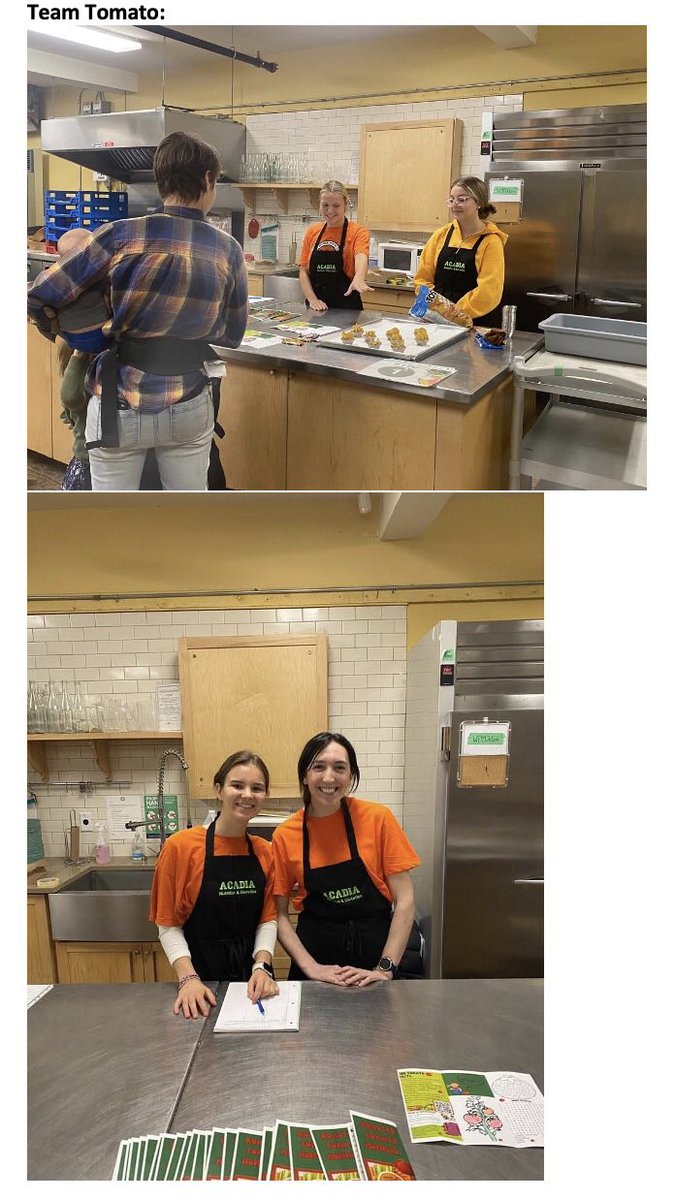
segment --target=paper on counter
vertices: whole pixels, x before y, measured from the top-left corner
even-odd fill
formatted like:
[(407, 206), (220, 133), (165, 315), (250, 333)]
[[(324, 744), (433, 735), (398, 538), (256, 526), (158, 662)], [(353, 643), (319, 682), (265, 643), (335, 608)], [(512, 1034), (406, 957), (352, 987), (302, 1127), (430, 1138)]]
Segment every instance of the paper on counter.
[(279, 335), (252, 328), (247, 328), (242, 339), (241, 346), (255, 349), (267, 349), (280, 344), (282, 339)]
[(505, 1071), (497, 1072), (480, 1072), (455, 1069), (406, 1068), (397, 1071), (412, 1143), (443, 1141), (464, 1145), (499, 1145), (519, 1148), (544, 1146), (543, 1115), (543, 1096), (530, 1074)]
[(299, 1029), (299, 1020), (301, 997), (301, 983), (294, 981), (284, 981), (279, 983), (279, 995), (262, 1000), (264, 1013), (247, 997), (247, 984), (243, 982), (230, 983), (214, 1026), (214, 1033), (233, 1032), (274, 1032)]
[(46, 985), (28, 985), (27, 1002), (27, 1008), (29, 1008), (37, 1002), (52, 989), (53, 985), (50, 984)]
[(409, 361), (396, 359), (387, 359), (360, 369), (359, 374), (384, 379), (393, 382), (398, 382), (413, 386), (426, 387), (436, 386), (439, 382), (455, 373), (455, 368), (450, 367), (416, 364)]
[(283, 331), (290, 331), (302, 333), (316, 337), (326, 334), (334, 333), (339, 331), (339, 327), (335, 327), (315, 322), (308, 321), (300, 317), (294, 317), (293, 319), (280, 322), (278, 326)]

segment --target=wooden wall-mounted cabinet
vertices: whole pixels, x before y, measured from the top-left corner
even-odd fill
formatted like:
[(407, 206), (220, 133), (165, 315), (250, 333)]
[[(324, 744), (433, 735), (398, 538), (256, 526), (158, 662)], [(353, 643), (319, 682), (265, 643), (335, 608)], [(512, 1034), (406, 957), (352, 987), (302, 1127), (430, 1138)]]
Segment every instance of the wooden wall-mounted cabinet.
[(447, 223), (449, 190), (453, 180), (459, 175), (462, 133), (462, 121), (454, 119), (366, 125), (362, 127), (359, 196), (359, 221), (371, 230), (429, 232)]
[(307, 739), (327, 727), (327, 637), (321, 633), (317, 635), (179, 639), (179, 662), (184, 750), (190, 769), (190, 791), (193, 799), (213, 800), (213, 776), (228, 754), (245, 747), (259, 754), (269, 766), (272, 798), (298, 797), (297, 758)]

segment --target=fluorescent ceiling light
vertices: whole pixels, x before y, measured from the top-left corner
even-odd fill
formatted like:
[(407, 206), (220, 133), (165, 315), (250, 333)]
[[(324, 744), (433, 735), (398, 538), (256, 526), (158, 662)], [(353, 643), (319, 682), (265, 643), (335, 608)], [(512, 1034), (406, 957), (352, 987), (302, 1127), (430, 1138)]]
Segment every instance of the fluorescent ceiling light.
[(56, 28), (50, 23), (45, 22), (44, 27), (36, 26), (31, 31), (47, 36), (92, 47), (117, 53), (143, 49), (141, 43), (135, 40), (100, 30), (90, 26), (70, 26), (67, 32)]

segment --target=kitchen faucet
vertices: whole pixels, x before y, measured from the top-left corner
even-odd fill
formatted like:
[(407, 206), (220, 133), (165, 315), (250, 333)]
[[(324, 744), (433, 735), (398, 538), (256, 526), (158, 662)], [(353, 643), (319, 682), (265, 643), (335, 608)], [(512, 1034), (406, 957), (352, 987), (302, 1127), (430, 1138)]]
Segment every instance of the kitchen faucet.
[[(159, 768), (157, 790), (158, 805), (157, 818), (160, 830), (160, 852), (166, 841), (164, 814), (164, 775), (167, 757), (172, 755), (178, 758), (184, 771), (188, 771), (188, 764), (180, 752), (172, 748), (168, 748), (161, 754)], [(133, 831), (140, 827), (155, 823), (155, 819), (152, 818), (140, 821), (129, 821), (125, 823), (125, 828)]]

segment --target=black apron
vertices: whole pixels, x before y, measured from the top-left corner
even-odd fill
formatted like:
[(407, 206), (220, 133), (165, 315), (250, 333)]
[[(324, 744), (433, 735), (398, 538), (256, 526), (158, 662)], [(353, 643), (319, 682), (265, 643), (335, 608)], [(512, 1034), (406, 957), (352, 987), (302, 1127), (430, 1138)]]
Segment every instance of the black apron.
[[(303, 945), (317, 962), (372, 969), (377, 966), (389, 933), (392, 911), (391, 903), (374, 884), (359, 854), (348, 804), (342, 799), (341, 805), (351, 857), (340, 863), (312, 869), (309, 862), (309, 839), (306, 810), (303, 816), (303, 866), (304, 882), (307, 893), (297, 926), (297, 933)], [(304, 974), (293, 962), (288, 979), (306, 979)]]
[[(455, 303), (478, 285), (478, 273), (476, 263), (476, 252), (481, 243), (488, 234), (482, 233), (472, 248), (450, 247), (450, 241), (455, 227), (453, 223), (450, 227), (446, 240), (437, 259), (434, 282), (434, 290)], [(499, 308), (492, 311), (475, 319), (480, 325), (489, 327), (502, 324)]]
[(246, 855), (215, 855), (215, 821), (208, 826), (206, 833), (206, 853), (202, 883), (193, 911), (183, 927), (194, 968), (203, 980), (246, 981), (250, 978), (255, 935), (263, 909), (266, 878), (248, 833), (246, 839), (249, 849)]
[(309, 261), (308, 271), (313, 289), (317, 297), (327, 304), (329, 308), (362, 309), (363, 305), (360, 293), (354, 292), (348, 296), (344, 296), (352, 281), (344, 271), (343, 252), (349, 222), (345, 216), (339, 250), (319, 251), (319, 246), (327, 227), (325, 223), (317, 239)]

